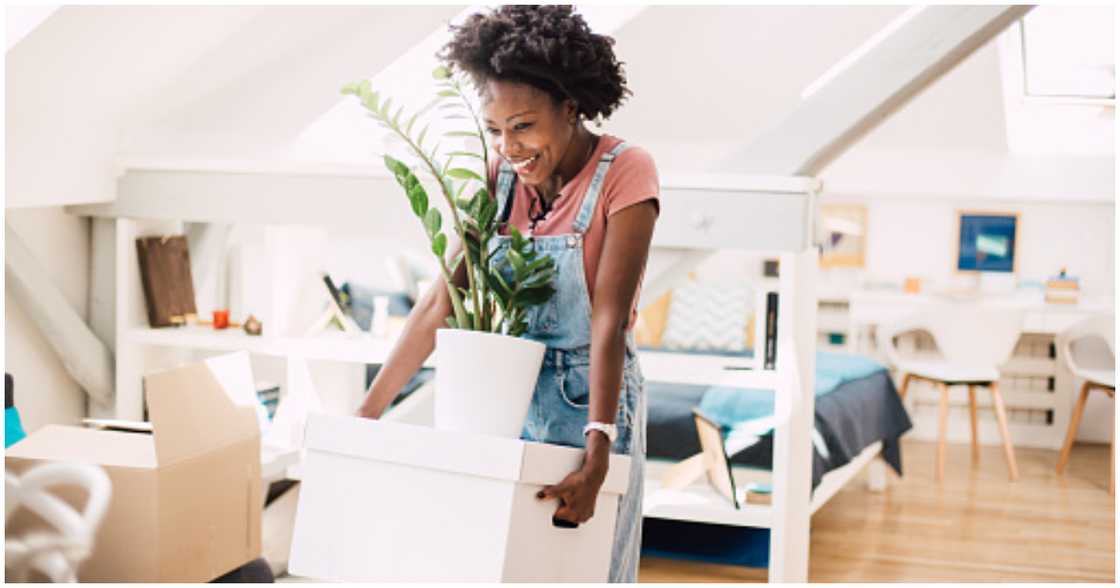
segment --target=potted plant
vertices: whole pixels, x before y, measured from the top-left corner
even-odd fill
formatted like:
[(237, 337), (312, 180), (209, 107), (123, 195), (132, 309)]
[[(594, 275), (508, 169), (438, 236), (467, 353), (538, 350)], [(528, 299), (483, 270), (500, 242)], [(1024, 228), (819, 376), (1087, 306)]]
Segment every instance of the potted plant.
[[(500, 260), (491, 260), (490, 239), (498, 233), (498, 205), (489, 192), (486, 177), (489, 162), (486, 138), (475, 108), (465, 92), (464, 78), (441, 66), (433, 72), (438, 90), (433, 100), (407, 117), (404, 106), (394, 107), (391, 99), (372, 89), (368, 80), (347, 84), (341, 93), (356, 96), (370, 117), (401, 141), (414, 162), (412, 166), (386, 153), (384, 163), (404, 191), (414, 214), (420, 219), (448, 290), (453, 312), (447, 319), (448, 328), (436, 331), (436, 372), (435, 427), (442, 429), (519, 437), (525, 419), (546, 348), (543, 344), (520, 337), (526, 332), (529, 308), (546, 302), (553, 294), (554, 261), (548, 256), (536, 254), (531, 240), (510, 226), (510, 248)], [(464, 120), (474, 127), (441, 132), (446, 139), (477, 139), (482, 150), (474, 151), (469, 147), (443, 154), (427, 135), (432, 123), (419, 123), (431, 110), (441, 111), (443, 120)], [(441, 210), (430, 204), (426, 181), (446, 203), (452, 229), (463, 247), (452, 257)], [(451, 278), (465, 264), (467, 288), (456, 287)]]

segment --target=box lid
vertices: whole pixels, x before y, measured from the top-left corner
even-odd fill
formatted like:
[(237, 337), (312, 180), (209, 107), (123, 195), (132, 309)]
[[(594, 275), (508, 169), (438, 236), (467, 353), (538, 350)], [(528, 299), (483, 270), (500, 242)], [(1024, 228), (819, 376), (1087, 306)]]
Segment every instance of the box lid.
[(69, 461), (110, 466), (145, 468), (153, 468), (157, 465), (154, 445), (151, 437), (143, 434), (94, 430), (62, 425), (46, 425), (5, 451), (6, 457), (55, 461)]
[(208, 358), (202, 362), (145, 376), (145, 391), (154, 435), (156, 456), (159, 463), (164, 464), (200, 455), (260, 435), (255, 408), (255, 393), (247, 351)]
[[(429, 427), (343, 416), (314, 413), (308, 416), (304, 444), (308, 451), (316, 451), (476, 476), (515, 481), (537, 485), (555, 484), (580, 466), (583, 456), (583, 449), (503, 438), (494, 436), (437, 430)], [(600, 491), (621, 494), (627, 489), (630, 457), (612, 454), (607, 477)]]

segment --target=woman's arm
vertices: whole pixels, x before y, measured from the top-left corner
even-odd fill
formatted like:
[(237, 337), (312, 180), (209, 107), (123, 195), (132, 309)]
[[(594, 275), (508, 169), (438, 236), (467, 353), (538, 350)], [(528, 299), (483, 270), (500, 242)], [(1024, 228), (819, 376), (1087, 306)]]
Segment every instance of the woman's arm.
[[(595, 281), (595, 293), (592, 310), (589, 420), (614, 424), (617, 413), (625, 355), (626, 331), (634, 299), (647, 258), (658, 210), (655, 200), (647, 200), (621, 210), (610, 217)], [(559, 484), (546, 488), (538, 496), (542, 498), (557, 497), (561, 499), (561, 505), (555, 517), (579, 524), (591, 518), (598, 492), (606, 476), (609, 460), (610, 444), (605, 434), (593, 430), (587, 438), (585, 459), (581, 469), (571, 474)]]
[[(432, 285), (409, 314), (400, 336), (372, 383), (365, 399), (357, 412), (357, 416), (378, 419), (399, 393), (408, 380), (414, 376), (435, 347), (435, 331), (446, 325), (446, 318), (452, 314), (452, 307), (445, 279), (441, 276)], [(461, 264), (453, 276), (453, 281), (462, 288), (466, 285), (465, 264)], [(461, 245), (452, 252), (451, 260), (457, 255)]]

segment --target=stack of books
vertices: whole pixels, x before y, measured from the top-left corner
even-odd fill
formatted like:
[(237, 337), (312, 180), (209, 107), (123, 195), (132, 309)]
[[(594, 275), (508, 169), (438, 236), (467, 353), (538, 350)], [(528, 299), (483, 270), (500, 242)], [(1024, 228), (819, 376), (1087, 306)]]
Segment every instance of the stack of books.
[(1075, 304), (1078, 302), (1079, 290), (1079, 283), (1077, 278), (1068, 276), (1064, 270), (1057, 276), (1054, 276), (1046, 281), (1045, 300), (1048, 303)]

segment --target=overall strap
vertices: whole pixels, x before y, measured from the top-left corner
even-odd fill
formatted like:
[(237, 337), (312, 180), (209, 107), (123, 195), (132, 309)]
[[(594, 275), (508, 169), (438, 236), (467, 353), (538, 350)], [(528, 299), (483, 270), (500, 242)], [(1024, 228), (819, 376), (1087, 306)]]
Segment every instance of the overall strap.
[(573, 232), (581, 235), (585, 233), (590, 224), (600, 194), (601, 188), (610, 165), (617, 156), (629, 146), (624, 141), (602, 156), (587, 192), (584, 197), (580, 210), (573, 224)]
[(497, 222), (502, 225), (507, 223), (512, 210), (513, 194), (513, 186), (516, 176), (512, 168), (507, 162), (503, 160), (500, 166), (496, 186), (496, 196), (498, 204), (498, 211)]

